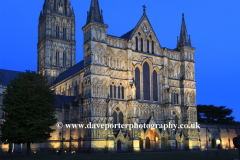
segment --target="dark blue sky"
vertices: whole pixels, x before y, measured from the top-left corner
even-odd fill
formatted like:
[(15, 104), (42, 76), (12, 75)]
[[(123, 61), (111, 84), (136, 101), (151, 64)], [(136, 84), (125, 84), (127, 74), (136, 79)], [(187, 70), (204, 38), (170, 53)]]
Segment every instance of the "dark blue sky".
[[(104, 22), (109, 25), (108, 34), (120, 36), (134, 28), (141, 17), (143, 12), (142, 5), (147, 5), (146, 12), (148, 17), (162, 47), (174, 49), (176, 47), (177, 37), (180, 33), (182, 13), (185, 13), (185, 18), (188, 34), (191, 35), (192, 46), (196, 47), (195, 55), (196, 69), (197, 104), (218, 105), (216, 106), (225, 105), (229, 108), (233, 109), (233, 114), (240, 122), (240, 106), (238, 103), (240, 96), (239, 92), (240, 88), (239, 84), (240, 74), (240, 55), (239, 51), (240, 39), (240, 0), (234, 0), (227, 1), (223, 0), (200, 0), (196, 1), (190, 0), (185, 0), (181, 1), (177, 0), (172, 1), (160, 0), (99, 0), (100, 8), (103, 9)], [(0, 56), (0, 68), (4, 69), (20, 71), (31, 70), (36, 71), (37, 67), (37, 61), (38, 19), (44, 0), (11, 0), (5, 1), (1, 0), (0, 5), (1, 24), (0, 27), (0, 43), (1, 47)], [(86, 24), (86, 16), (90, 6), (90, 0), (70, 0), (75, 12), (76, 20), (76, 40), (77, 44), (76, 57), (76, 63), (83, 59), (83, 33), (81, 29)]]

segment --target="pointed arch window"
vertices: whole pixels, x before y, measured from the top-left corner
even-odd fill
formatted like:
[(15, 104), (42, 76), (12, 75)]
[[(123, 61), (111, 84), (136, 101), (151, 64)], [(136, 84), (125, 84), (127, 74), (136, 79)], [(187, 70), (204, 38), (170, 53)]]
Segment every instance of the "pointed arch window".
[(114, 84), (114, 98), (116, 98), (116, 86)]
[(56, 38), (59, 38), (59, 26), (57, 24), (56, 29)]
[(144, 96), (144, 100), (150, 100), (150, 75), (149, 66), (147, 62), (145, 62), (143, 66), (143, 88)]
[(143, 39), (141, 37), (141, 51), (143, 51)]
[(121, 96), (120, 92), (121, 90), (119, 85), (118, 87), (118, 97), (120, 100), (120, 94)]
[(110, 98), (113, 98), (112, 89), (112, 85), (110, 85)]
[(114, 118), (113, 124), (117, 124), (118, 123), (117, 120), (117, 114), (115, 110), (113, 113), (113, 120)]
[(171, 97), (173, 105), (174, 104), (179, 104), (178, 95), (178, 93), (172, 93)]
[(153, 101), (158, 101), (158, 92), (157, 79), (157, 73), (154, 69), (153, 76)]
[(64, 27), (63, 30), (63, 39), (66, 40), (66, 27)]
[(66, 52), (64, 50), (63, 57), (63, 67), (66, 67)]
[(136, 37), (135, 40), (136, 50), (138, 50), (138, 37)]
[(119, 123), (122, 124), (123, 124), (123, 114), (120, 110), (119, 115)]
[(59, 66), (59, 51), (57, 49), (56, 54), (56, 66)]
[(152, 54), (154, 54), (154, 41), (152, 41)]
[(141, 98), (140, 93), (140, 71), (138, 67), (135, 69), (135, 79), (136, 93), (136, 99), (140, 99)]
[(121, 87), (122, 91), (122, 99), (124, 99), (124, 87), (123, 86)]
[(147, 40), (147, 53), (149, 53), (149, 40)]
[(120, 124), (118, 123), (123, 124), (124, 122), (124, 116), (122, 111), (121, 111), (119, 107), (118, 107), (114, 110), (113, 115), (113, 124)]

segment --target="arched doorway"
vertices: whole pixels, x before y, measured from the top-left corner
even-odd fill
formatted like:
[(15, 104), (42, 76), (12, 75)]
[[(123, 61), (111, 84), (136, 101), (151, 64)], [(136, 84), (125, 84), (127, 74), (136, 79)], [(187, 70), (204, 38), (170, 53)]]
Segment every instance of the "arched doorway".
[(161, 149), (163, 150), (167, 150), (167, 140), (164, 136), (161, 140)]
[(158, 148), (158, 139), (159, 137), (157, 131), (153, 129), (149, 129), (147, 132), (145, 142), (146, 145), (145, 146), (146, 149), (150, 149), (154, 150)]
[(139, 142), (140, 150), (143, 150), (143, 140), (140, 136), (139, 138)]
[(151, 149), (150, 146), (150, 138), (148, 137), (147, 136), (145, 141), (146, 145), (146, 149)]
[(216, 148), (216, 139), (214, 137), (212, 140), (212, 147), (213, 149)]
[(121, 141), (119, 139), (117, 142), (117, 151), (121, 151)]

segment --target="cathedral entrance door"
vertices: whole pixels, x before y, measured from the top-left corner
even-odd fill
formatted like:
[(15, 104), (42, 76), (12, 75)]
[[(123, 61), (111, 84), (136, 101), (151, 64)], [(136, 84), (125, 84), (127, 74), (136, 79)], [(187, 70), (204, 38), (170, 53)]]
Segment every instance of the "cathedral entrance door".
[(117, 142), (117, 151), (121, 151), (121, 141), (119, 139)]
[(146, 139), (146, 149), (150, 149), (150, 138), (148, 136)]
[(140, 148), (140, 150), (143, 150), (143, 139), (141, 138), (139, 138)]
[(148, 129), (146, 136), (146, 140), (145, 145), (146, 143), (146, 149), (150, 149), (154, 150), (157, 149), (158, 145), (158, 139), (159, 137), (157, 132), (155, 131), (157, 130), (151, 129), (149, 131)]
[(161, 140), (161, 149), (163, 150), (167, 150), (167, 140), (164, 136)]

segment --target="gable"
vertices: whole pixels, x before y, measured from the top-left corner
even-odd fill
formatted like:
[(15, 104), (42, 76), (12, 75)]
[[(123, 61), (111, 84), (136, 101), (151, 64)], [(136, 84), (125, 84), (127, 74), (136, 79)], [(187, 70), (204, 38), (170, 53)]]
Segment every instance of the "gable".
[(153, 41), (158, 45), (156, 46), (161, 48), (160, 44), (155, 33), (147, 16), (145, 12), (144, 12), (143, 16), (141, 18), (134, 29), (123, 35), (122, 37), (126, 38), (134, 42), (135, 42), (135, 37), (142, 38), (144, 40), (149, 40)]

